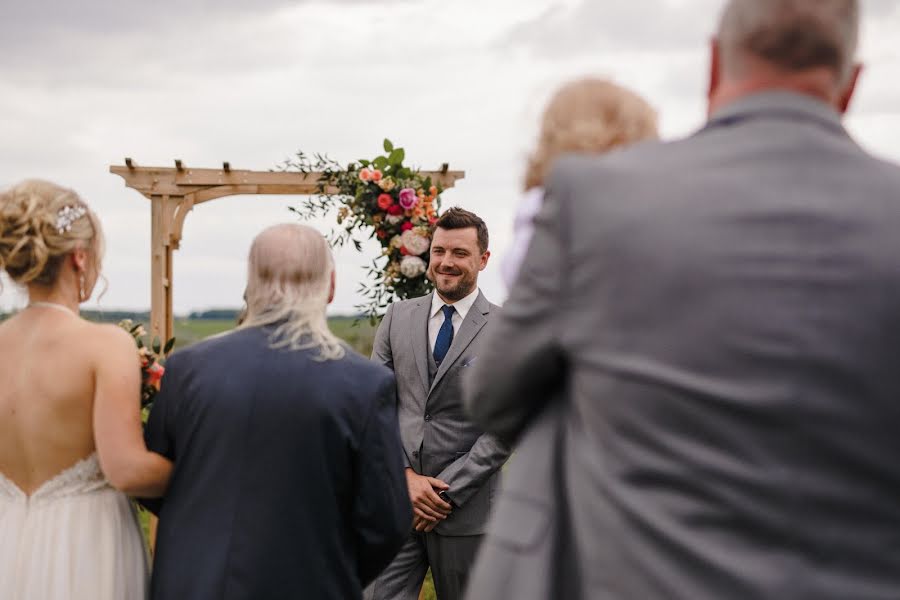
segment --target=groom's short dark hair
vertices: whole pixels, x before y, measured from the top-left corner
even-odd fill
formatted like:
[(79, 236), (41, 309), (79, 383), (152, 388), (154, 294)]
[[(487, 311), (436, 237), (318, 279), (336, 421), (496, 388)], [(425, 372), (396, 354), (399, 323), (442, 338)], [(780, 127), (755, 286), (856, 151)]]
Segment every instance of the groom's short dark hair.
[(434, 226), (447, 230), (471, 228), (476, 228), (479, 249), (482, 254), (488, 250), (489, 244), (489, 235), (486, 223), (474, 213), (458, 207), (453, 207), (443, 213)]

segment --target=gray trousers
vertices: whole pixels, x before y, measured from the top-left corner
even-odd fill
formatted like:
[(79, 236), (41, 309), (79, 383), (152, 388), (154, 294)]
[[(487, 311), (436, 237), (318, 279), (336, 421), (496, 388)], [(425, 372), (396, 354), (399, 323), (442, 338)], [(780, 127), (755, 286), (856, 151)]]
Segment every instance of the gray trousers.
[(483, 536), (443, 536), (433, 532), (425, 534), (413, 532), (390, 565), (385, 570), (363, 593), (364, 600), (417, 600), (427, 571), (430, 565), (438, 600), (462, 600), (467, 580), (475, 559), (478, 548)]

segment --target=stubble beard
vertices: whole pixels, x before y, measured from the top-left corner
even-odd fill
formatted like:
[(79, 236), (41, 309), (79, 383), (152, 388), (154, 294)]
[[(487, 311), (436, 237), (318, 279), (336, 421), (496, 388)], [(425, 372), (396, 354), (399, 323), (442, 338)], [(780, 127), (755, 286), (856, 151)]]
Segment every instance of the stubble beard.
[(467, 276), (463, 275), (455, 286), (446, 288), (442, 288), (439, 282), (439, 278), (440, 274), (431, 270), (430, 275), (440, 296), (447, 300), (454, 302), (461, 300), (472, 293), (477, 285), (477, 276)]

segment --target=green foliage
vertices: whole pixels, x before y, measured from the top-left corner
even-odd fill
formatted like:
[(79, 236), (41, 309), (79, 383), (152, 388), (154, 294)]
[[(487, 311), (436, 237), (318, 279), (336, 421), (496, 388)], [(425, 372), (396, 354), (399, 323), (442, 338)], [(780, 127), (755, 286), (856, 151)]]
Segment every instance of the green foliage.
[[(385, 138), (383, 145), (385, 154), (351, 163), (345, 168), (329, 157), (319, 154), (308, 155), (301, 151), (278, 167), (282, 171), (321, 172), (316, 194), (301, 205), (289, 208), (303, 219), (322, 218), (336, 213), (337, 228), (326, 236), (332, 245), (341, 246), (351, 243), (360, 252), (366, 240), (377, 239), (382, 249), (381, 254), (365, 267), (366, 277), (357, 290), (366, 300), (357, 307), (374, 325), (391, 302), (425, 295), (431, 291), (432, 285), (423, 272), (428, 262), (428, 245), (440, 206), (440, 187), (434, 185), (431, 179), (404, 165), (406, 151)], [(425, 239), (424, 250), (420, 239)]]

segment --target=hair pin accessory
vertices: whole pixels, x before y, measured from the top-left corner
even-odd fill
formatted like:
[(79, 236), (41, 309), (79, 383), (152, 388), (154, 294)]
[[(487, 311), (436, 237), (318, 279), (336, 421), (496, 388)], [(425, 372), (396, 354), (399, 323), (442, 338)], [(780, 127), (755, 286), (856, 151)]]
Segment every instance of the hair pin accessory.
[(57, 212), (56, 225), (57, 233), (62, 234), (70, 231), (73, 223), (84, 216), (87, 212), (87, 209), (83, 206), (65, 206)]

